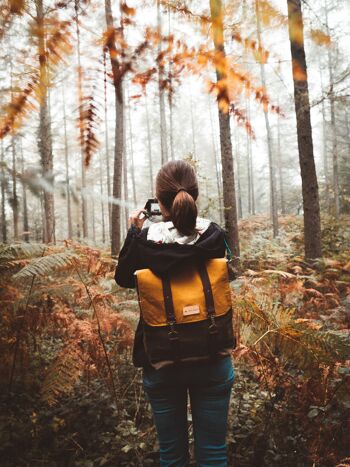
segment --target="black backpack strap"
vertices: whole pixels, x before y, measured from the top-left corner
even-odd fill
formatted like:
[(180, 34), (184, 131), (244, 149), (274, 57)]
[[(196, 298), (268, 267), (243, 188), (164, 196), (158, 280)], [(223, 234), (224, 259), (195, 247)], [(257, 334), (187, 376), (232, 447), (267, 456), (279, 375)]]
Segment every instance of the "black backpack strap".
[(214, 356), (217, 352), (218, 346), (217, 338), (218, 340), (218, 329), (215, 320), (215, 308), (213, 295), (210, 281), (206, 267), (205, 263), (201, 262), (198, 266), (198, 270), (202, 283), (205, 299), (208, 316), (210, 318), (209, 333), (209, 350), (210, 354)]
[(168, 334), (170, 342), (171, 347), (173, 352), (173, 357), (175, 362), (178, 362), (179, 358), (179, 342), (178, 333), (175, 327), (176, 325), (176, 319), (175, 315), (173, 302), (171, 289), (170, 280), (168, 275), (162, 277), (163, 293), (165, 309), (167, 320), (169, 326), (169, 330)]

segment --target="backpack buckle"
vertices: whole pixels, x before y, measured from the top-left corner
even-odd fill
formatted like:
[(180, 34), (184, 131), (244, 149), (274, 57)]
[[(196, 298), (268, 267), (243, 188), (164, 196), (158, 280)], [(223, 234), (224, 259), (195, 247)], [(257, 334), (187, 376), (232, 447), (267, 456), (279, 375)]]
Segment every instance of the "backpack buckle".
[(215, 321), (215, 317), (214, 315), (210, 315), (211, 324), (209, 326), (209, 333), (212, 334), (217, 334), (218, 332), (218, 330), (217, 325)]
[(175, 329), (174, 324), (175, 326), (175, 322), (173, 321), (171, 322), (169, 322), (170, 330), (168, 333), (169, 339), (173, 341), (174, 340), (178, 340), (178, 333)]

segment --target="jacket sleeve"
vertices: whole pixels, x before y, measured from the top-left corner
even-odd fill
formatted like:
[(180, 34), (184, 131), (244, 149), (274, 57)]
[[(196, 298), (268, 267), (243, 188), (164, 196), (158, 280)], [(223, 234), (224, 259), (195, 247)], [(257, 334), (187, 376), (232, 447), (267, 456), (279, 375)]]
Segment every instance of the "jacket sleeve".
[(115, 282), (122, 287), (131, 288), (135, 288), (135, 283), (134, 272), (139, 269), (143, 268), (141, 261), (141, 256), (138, 250), (138, 238), (147, 236), (147, 229), (141, 230), (135, 226), (131, 226), (128, 231), (124, 244), (120, 252), (115, 272)]

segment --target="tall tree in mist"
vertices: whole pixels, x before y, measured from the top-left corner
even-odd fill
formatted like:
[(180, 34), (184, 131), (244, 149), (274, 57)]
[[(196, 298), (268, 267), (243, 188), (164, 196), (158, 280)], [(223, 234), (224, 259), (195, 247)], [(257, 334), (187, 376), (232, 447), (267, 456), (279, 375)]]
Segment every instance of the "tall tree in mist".
[(1, 143), (0, 158), (0, 164), (1, 162), (0, 170), (0, 174), (1, 196), (1, 228), (2, 242), (7, 244), (7, 228), (6, 205), (6, 182), (4, 166), (5, 162), (5, 157), (4, 142), (2, 138), (0, 142)]
[[(51, 129), (51, 124), (48, 101), (48, 67), (46, 55), (45, 39), (44, 16), (43, 0), (35, 0), (36, 12), (36, 16), (35, 20), (37, 24), (38, 52), (39, 65), (40, 99), (39, 129), (38, 136), (38, 146), (41, 162), (43, 176), (47, 182), (51, 179), (53, 185), (53, 159)], [(43, 191), (44, 217), (43, 241), (46, 243), (54, 241), (54, 196), (52, 191), (46, 189)]]
[(305, 257), (311, 259), (321, 257), (322, 253), (321, 246), (321, 229), (318, 184), (317, 180), (314, 157), (308, 86), (308, 79), (304, 45), (304, 38), (303, 19), (301, 7), (301, 0), (287, 0), (288, 10), (288, 24), (292, 61), (292, 67), (294, 87), (294, 96), (297, 126), (297, 132), (300, 166), (302, 182), (302, 190), (304, 217), (304, 233)]
[[(334, 84), (334, 76), (333, 59), (330, 45), (327, 49), (328, 72), (329, 76), (330, 100), (330, 105), (332, 141), (332, 154), (333, 176), (334, 211), (335, 217), (338, 218), (340, 211), (340, 196), (339, 177), (338, 144), (337, 128), (336, 117), (335, 105)], [(329, 21), (328, 17), (329, 13), (327, 3), (328, 2), (324, 2), (325, 14), (325, 20), (326, 30), (328, 37), (330, 34)]]
[[(14, 240), (17, 241), (19, 240), (19, 202), (17, 190), (17, 151), (16, 138), (14, 134), (12, 134), (11, 139), (12, 165), (12, 193), (11, 204), (13, 215), (13, 224)], [(9, 54), (10, 76), (10, 83), (11, 97), (11, 101), (14, 102), (14, 92), (13, 73), (13, 69), (12, 58)]]
[[(113, 197), (116, 199), (121, 199), (122, 183), (122, 172), (124, 148), (124, 106), (123, 83), (121, 69), (121, 65), (118, 58), (115, 39), (116, 31), (114, 27), (114, 23), (110, 0), (105, 0), (105, 12), (107, 28), (107, 45), (110, 56), (115, 96), (115, 136), (114, 159), (113, 188)], [(113, 204), (111, 218), (111, 242), (112, 240), (111, 251), (112, 255), (118, 255), (120, 250), (121, 232), (120, 224), (121, 218), (121, 210), (119, 204)], [(122, 35), (122, 25), (117, 33)]]
[(64, 139), (64, 148), (65, 170), (65, 177), (67, 204), (67, 228), (68, 238), (72, 240), (73, 234), (72, 218), (71, 205), (71, 193), (70, 182), (69, 165), (68, 161), (69, 157), (67, 129), (67, 124), (66, 107), (65, 98), (64, 85), (62, 85), (62, 95), (63, 117)]
[[(269, 171), (270, 193), (270, 212), (273, 228), (273, 235), (275, 238), (278, 234), (278, 224), (277, 201), (275, 167), (272, 144), (272, 138), (270, 122), (268, 112), (268, 110), (265, 105), (263, 109), (264, 113), (264, 116), (267, 140)], [(262, 50), (261, 32), (260, 5), (259, 0), (255, 0), (255, 6), (257, 30), (257, 34), (259, 49)], [(260, 70), (261, 82), (264, 88), (266, 88), (266, 83), (265, 64), (261, 55), (259, 59), (260, 65)]]
[(149, 191), (151, 196), (153, 196), (154, 189), (153, 187), (154, 183), (153, 174), (153, 161), (152, 146), (151, 133), (150, 122), (148, 106), (147, 93), (146, 91), (145, 96), (145, 109), (146, 117), (147, 139), (147, 152), (148, 156), (149, 176)]
[(161, 163), (164, 164), (168, 159), (167, 136), (166, 118), (165, 109), (165, 81), (163, 57), (162, 48), (162, 26), (161, 9), (160, 0), (157, 0), (157, 27), (159, 36), (158, 49), (158, 55), (157, 59), (158, 67), (158, 81), (159, 99), (160, 121), (160, 131), (161, 153)]
[[(107, 190), (108, 200), (111, 196), (111, 180), (110, 173), (109, 150), (109, 142), (108, 121), (108, 117), (107, 94), (107, 67), (106, 60), (107, 48), (104, 46), (103, 51), (104, 87), (104, 112), (105, 134), (105, 161), (107, 177)], [(111, 217), (112, 211), (111, 204), (112, 203), (108, 202), (108, 224), (109, 238), (111, 239), (112, 234), (111, 227)]]
[(83, 72), (81, 64), (80, 39), (79, 14), (79, 0), (75, 0), (75, 18), (77, 42), (77, 68), (78, 88), (79, 110), (79, 124), (80, 138), (81, 160), (81, 191), (82, 213), (82, 225), (83, 237), (86, 238), (88, 237), (88, 211), (86, 195), (86, 169), (84, 149), (83, 145), (84, 137), (83, 119), (84, 119), (83, 112), (84, 114), (83, 103)]
[[(22, 185), (22, 199), (23, 205), (22, 203), (23, 209), (23, 237), (24, 241), (29, 243), (30, 239), (29, 234), (30, 231), (29, 226), (28, 209), (27, 198), (27, 193), (26, 186), (23, 182)], [(25, 170), (24, 159), (23, 148), (22, 137), (20, 140), (21, 171), (23, 178), (25, 175)]]
[[(234, 173), (232, 151), (232, 147), (230, 125), (230, 115), (228, 111), (221, 106), (218, 100), (219, 127), (220, 131), (220, 140), (223, 182), (223, 197), (225, 226), (228, 236), (228, 240), (229, 246), (235, 258), (236, 264), (240, 254), (237, 215)], [(224, 30), (223, 23), (223, 10), (221, 0), (210, 0), (210, 7), (213, 39), (215, 50), (220, 62), (225, 64)], [(224, 82), (226, 76), (221, 67), (217, 66), (216, 71), (217, 82)]]

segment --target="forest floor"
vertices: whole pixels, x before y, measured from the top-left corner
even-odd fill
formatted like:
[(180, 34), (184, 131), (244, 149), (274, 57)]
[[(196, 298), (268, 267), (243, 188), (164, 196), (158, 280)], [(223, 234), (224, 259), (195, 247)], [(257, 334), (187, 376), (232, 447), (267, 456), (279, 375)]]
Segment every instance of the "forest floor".
[[(133, 367), (131, 357), (133, 334), (138, 318), (138, 303), (134, 290), (120, 289), (113, 280), (115, 264), (105, 250), (71, 241), (56, 246), (32, 245), (3, 245), (0, 250), (2, 320), (0, 324), (1, 379), (0, 396), (0, 466), (158, 466), (159, 452), (150, 408), (142, 390), (141, 370)], [(323, 259), (310, 265), (303, 260), (302, 218), (291, 216), (280, 218), (280, 237), (272, 239), (268, 218), (255, 216), (240, 222), (242, 267), (239, 276), (232, 284), (234, 324), (238, 344), (233, 354), (235, 374), (228, 424), (229, 466), (325, 466), (350, 465), (350, 348), (349, 335), (350, 313), (350, 219), (323, 219)], [(191, 416), (189, 407), (190, 449), (193, 458), (193, 439)]]

